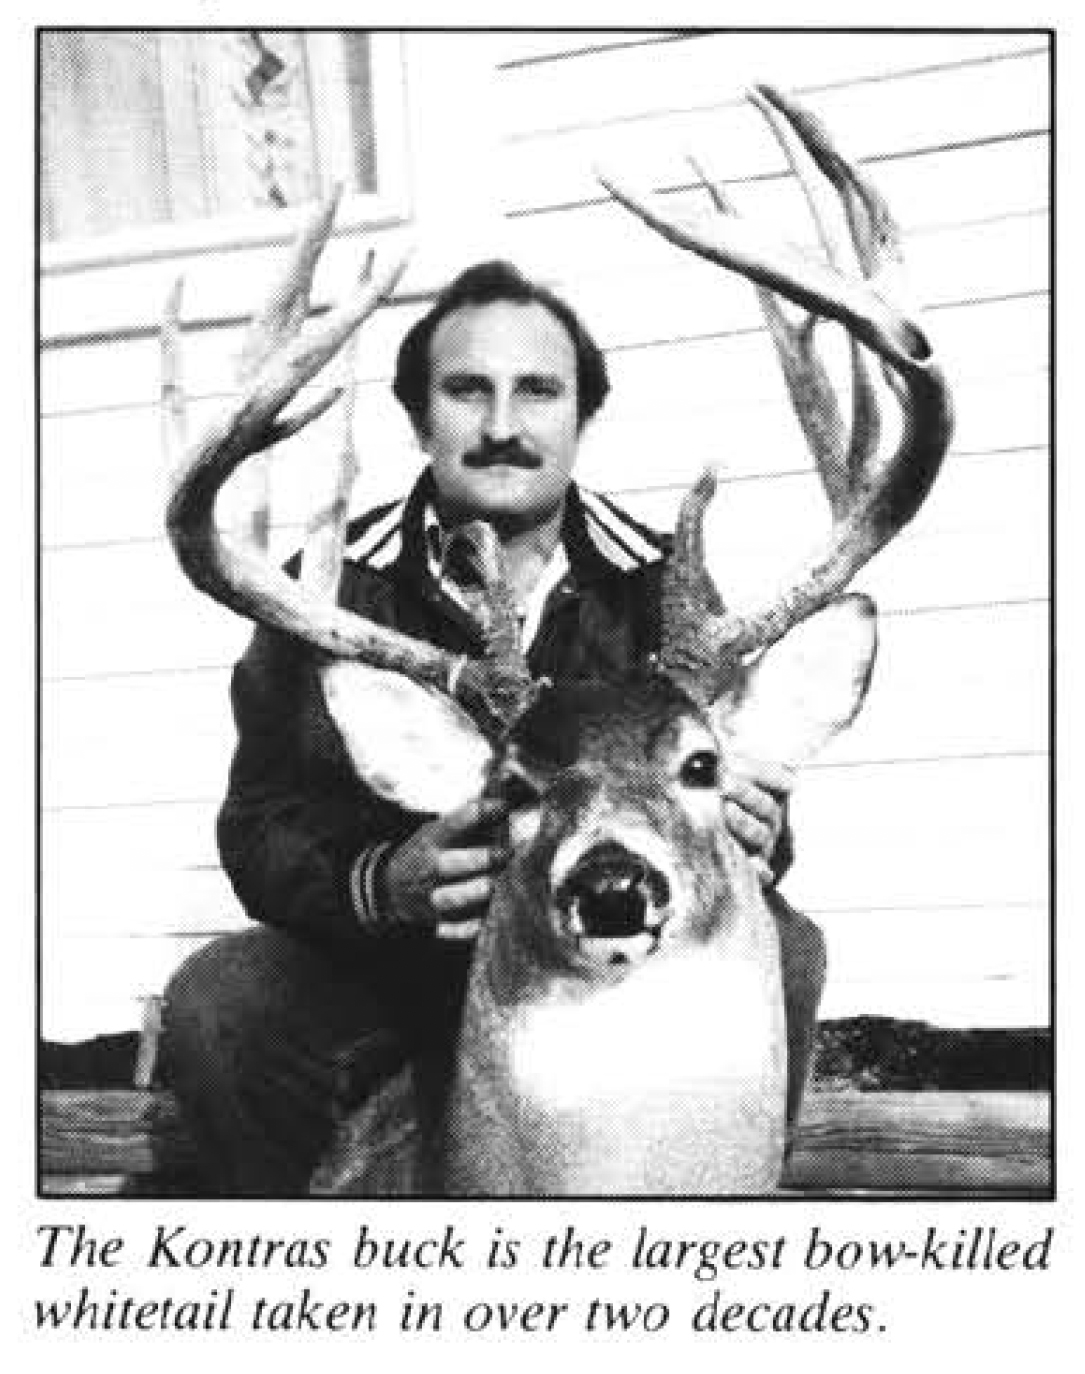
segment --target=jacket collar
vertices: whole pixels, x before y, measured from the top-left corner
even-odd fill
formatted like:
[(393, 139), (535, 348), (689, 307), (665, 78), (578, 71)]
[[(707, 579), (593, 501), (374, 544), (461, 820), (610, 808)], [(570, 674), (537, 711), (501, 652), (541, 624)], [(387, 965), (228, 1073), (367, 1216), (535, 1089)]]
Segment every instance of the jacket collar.
[[(669, 541), (631, 518), (606, 499), (586, 493), (572, 482), (567, 493), (561, 536), (565, 548), (571, 583), (579, 588), (653, 562), (668, 551)], [(431, 590), (435, 584), (430, 569), (426, 528), (426, 512), (434, 503), (436, 492), (431, 470), (427, 467), (416, 482), (402, 509), (399, 550), (394, 562), (397, 575)]]

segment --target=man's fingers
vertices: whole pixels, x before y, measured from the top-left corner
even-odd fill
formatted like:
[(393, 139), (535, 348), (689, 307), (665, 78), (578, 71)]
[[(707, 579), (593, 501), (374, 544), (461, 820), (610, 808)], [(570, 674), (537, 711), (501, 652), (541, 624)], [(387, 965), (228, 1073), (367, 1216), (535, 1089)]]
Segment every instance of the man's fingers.
[(481, 928), (481, 917), (459, 921), (446, 921), (438, 922), (436, 929), (437, 938), (442, 940), (469, 941), (476, 938)]
[(774, 827), (778, 825), (781, 819), (781, 802), (763, 787), (741, 778), (729, 778), (725, 787), (725, 795), (729, 804), (736, 805), (767, 826)]
[(439, 886), (434, 889), (431, 899), (431, 906), (438, 916), (465, 912), (473, 908), (484, 906), (491, 898), (494, 886), (493, 879), (485, 875), (463, 881)]
[(775, 844), (775, 832), (770, 826), (752, 816), (738, 804), (729, 801), (725, 808), (725, 817), (728, 829), (739, 841), (747, 852), (754, 855), (768, 855)]
[(796, 771), (786, 765), (773, 761), (732, 754), (728, 759), (728, 771), (731, 778), (751, 783), (767, 791), (786, 797), (793, 789), (796, 782)]
[(447, 844), (470, 836), (476, 832), (505, 820), (509, 814), (508, 804), (499, 798), (487, 797), (473, 800), (441, 817), (435, 824), (437, 833), (442, 841)]
[(436, 861), (436, 874), (438, 881), (466, 879), (498, 871), (506, 865), (509, 859), (509, 852), (504, 846), (494, 845), (448, 849), (440, 852)]

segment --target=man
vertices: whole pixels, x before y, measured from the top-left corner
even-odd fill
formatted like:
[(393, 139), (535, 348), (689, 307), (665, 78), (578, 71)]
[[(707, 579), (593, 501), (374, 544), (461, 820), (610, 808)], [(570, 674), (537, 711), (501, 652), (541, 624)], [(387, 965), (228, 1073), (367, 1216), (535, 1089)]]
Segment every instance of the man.
[[(505, 804), (478, 800), (442, 817), (421, 822), (369, 792), (351, 771), (306, 652), (260, 629), (234, 673), (233, 701), (239, 738), (218, 830), (222, 862), (247, 913), (261, 928), (215, 942), (189, 961), (167, 989), (166, 1050), (170, 1078), (193, 1128), (214, 1189), (222, 1193), (278, 1195), (302, 1192), (339, 1119), (410, 1062), (420, 1085), (419, 1102), (439, 1111), (467, 973), (470, 945), (507, 856), (500, 841)], [(491, 523), (503, 548), (532, 674), (554, 678), (617, 678), (657, 648), (660, 569), (667, 542), (571, 481), (580, 439), (609, 390), (603, 354), (567, 305), (502, 262), (474, 266), (451, 283), (402, 343), (393, 387), (430, 462), (408, 500), (354, 521), (340, 589), (341, 603), (458, 654), (478, 651), (470, 568), (460, 566), (456, 528), (478, 516)], [(825, 963), (819, 931), (774, 894), (784, 959), (791, 1078), (788, 1108), (795, 1110), (805, 1070)], [(727, 823), (773, 883), (789, 860), (782, 806), (789, 780), (781, 770), (753, 762), (730, 785)]]

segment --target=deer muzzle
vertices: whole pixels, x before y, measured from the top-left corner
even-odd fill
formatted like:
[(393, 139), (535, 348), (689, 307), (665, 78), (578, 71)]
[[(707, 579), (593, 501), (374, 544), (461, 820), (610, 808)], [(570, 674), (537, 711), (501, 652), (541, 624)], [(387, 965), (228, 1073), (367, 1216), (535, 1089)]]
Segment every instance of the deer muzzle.
[(657, 950), (671, 901), (671, 886), (667, 877), (644, 856), (613, 840), (592, 845), (578, 857), (557, 885), (554, 895), (555, 907), (567, 933), (581, 953), (611, 964), (631, 963)]

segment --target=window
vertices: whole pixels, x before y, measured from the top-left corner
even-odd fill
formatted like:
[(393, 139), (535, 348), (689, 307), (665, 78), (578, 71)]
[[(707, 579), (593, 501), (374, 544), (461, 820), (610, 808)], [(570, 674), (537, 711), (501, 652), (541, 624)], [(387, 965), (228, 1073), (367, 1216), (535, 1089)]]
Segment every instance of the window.
[(42, 266), (55, 268), (286, 238), (297, 222), (291, 208), (307, 204), (338, 180), (347, 192), (342, 220), (374, 224), (402, 218), (406, 212), (406, 148), (402, 56), (399, 35), (349, 31), (316, 33), (281, 30), (198, 31), (54, 30), (40, 34)]

